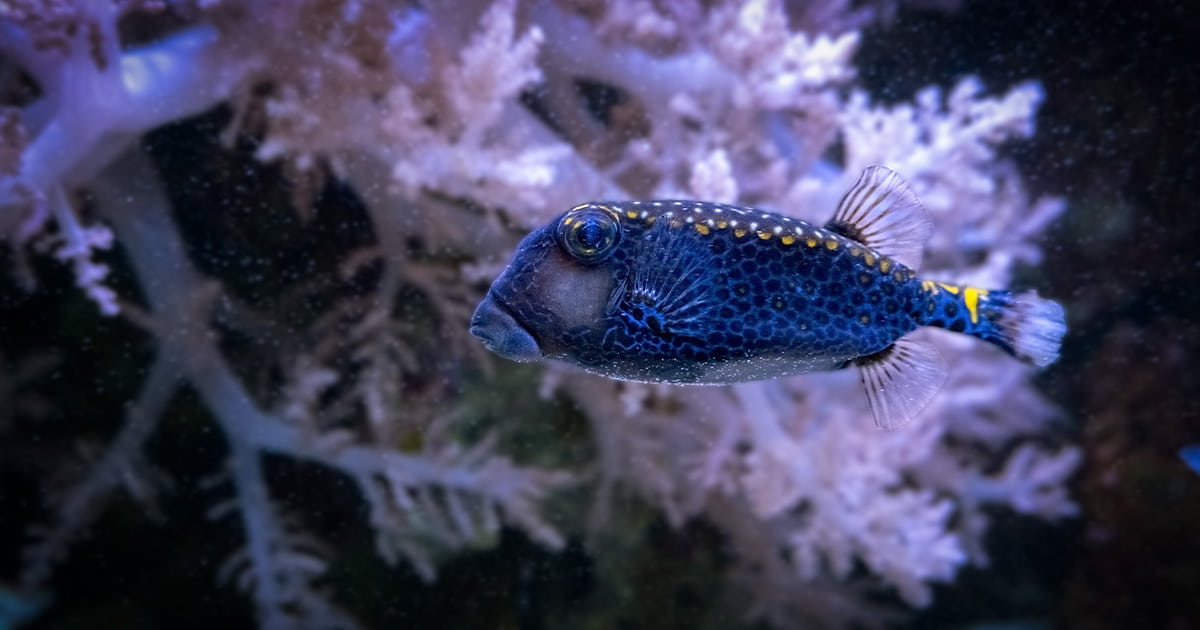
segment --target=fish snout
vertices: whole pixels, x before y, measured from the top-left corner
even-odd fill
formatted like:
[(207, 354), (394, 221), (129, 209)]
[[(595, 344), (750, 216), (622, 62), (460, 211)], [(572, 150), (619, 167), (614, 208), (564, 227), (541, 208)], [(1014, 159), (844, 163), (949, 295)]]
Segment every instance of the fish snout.
[(505, 307), (494, 299), (490, 292), (477, 308), (472, 318), (470, 328), (470, 333), (480, 339), (489, 350), (508, 359), (516, 361), (534, 361), (542, 358), (541, 350), (537, 342), (524, 327), (520, 325)]

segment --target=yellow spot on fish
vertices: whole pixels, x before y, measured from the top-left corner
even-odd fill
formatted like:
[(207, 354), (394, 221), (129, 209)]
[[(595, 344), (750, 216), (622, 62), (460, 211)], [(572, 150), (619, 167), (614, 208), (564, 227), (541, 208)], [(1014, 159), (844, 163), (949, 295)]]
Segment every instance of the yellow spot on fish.
[(563, 218), (563, 223), (565, 226), (569, 226), (574, 222), (575, 218), (571, 216), (570, 216)]
[(781, 242), (785, 245), (789, 245), (793, 244), (797, 240), (792, 235), (786, 235), (781, 238)]
[(966, 287), (963, 293), (963, 301), (969, 313), (970, 317), (972, 323), (978, 323), (979, 319), (978, 310), (978, 301), (981, 296), (986, 296), (988, 291), (971, 287)]
[(637, 214), (638, 214), (636, 210), (630, 210), (626, 212), (626, 216), (631, 219), (637, 218)]
[(943, 289), (952, 294), (956, 295), (959, 293), (960, 287), (944, 283), (938, 283)]
[(724, 229), (728, 226), (728, 222), (723, 220), (721, 220), (716, 222), (716, 228), (719, 229)]
[(837, 241), (833, 239), (830, 239), (825, 242), (826, 247), (830, 250), (835, 250), (839, 247)]
[(759, 238), (763, 240), (767, 240), (770, 239), (771, 235), (769, 232), (763, 231), (761, 231), (756, 232), (756, 233)]
[(900, 282), (904, 280), (904, 275), (900, 270), (896, 270), (893, 274), (893, 278), (898, 282)]
[(865, 285), (871, 283), (871, 276), (862, 273), (859, 277), (860, 283)]
[(880, 272), (887, 273), (890, 268), (892, 263), (890, 259), (881, 259), (880, 264)]
[(937, 291), (936, 287), (934, 282), (929, 280), (924, 280), (921, 284), (923, 291), (932, 293), (936, 293)]
[(649, 216), (646, 220), (647, 225), (649, 225), (653, 224), (657, 217), (653, 216)]
[(855, 257), (861, 256), (864, 252), (862, 248), (855, 246), (850, 247), (850, 254)]
[(874, 266), (876, 259), (872, 253), (868, 251), (865, 254), (864, 258), (864, 262), (869, 266)]
[(735, 228), (734, 233), (735, 237), (740, 238), (745, 236), (747, 232), (744, 228)]
[(695, 224), (694, 227), (699, 234), (704, 235), (709, 235), (709, 228), (705, 225), (699, 224)]
[(814, 237), (809, 237), (806, 242), (807, 246), (811, 248), (816, 247), (818, 243), (818, 239)]
[(864, 315), (859, 318), (862, 323), (865, 324), (869, 323), (869, 317), (866, 315)]

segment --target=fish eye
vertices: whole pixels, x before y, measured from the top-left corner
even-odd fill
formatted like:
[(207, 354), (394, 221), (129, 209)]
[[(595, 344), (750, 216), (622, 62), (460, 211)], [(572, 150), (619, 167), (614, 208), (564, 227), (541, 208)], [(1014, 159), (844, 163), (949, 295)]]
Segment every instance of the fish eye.
[(588, 205), (571, 209), (560, 221), (558, 231), (560, 245), (575, 258), (586, 264), (597, 264), (607, 259), (615, 250), (621, 235), (619, 220), (611, 210), (602, 206)]

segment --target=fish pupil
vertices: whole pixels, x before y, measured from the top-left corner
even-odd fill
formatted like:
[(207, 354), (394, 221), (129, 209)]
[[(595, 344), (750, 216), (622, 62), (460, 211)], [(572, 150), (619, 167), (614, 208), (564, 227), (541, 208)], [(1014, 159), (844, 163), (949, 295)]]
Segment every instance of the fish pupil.
[(604, 241), (604, 230), (597, 221), (589, 221), (580, 227), (577, 237), (580, 244), (585, 248), (591, 250), (595, 250), (600, 248)]

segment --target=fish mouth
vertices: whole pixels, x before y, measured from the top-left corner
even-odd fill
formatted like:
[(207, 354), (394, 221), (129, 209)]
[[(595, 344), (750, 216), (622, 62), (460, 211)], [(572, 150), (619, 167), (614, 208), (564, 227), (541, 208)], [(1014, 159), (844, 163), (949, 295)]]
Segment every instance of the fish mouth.
[(511, 310), (489, 291), (487, 295), (477, 308), (472, 318), (470, 328), (471, 334), (480, 339), (489, 350), (510, 360), (526, 362), (542, 358), (540, 347), (529, 331), (514, 318)]

